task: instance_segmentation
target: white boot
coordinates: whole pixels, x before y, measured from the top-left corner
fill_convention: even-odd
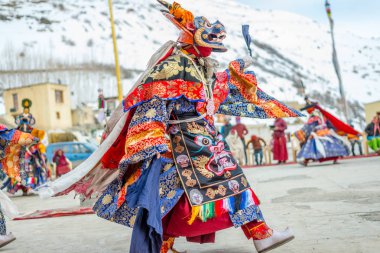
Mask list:
[[[168,253],[187,253],[187,251],[181,251],[181,252],[176,250],[172,248],[173,249],[169,249]]]
[[[259,240],[252,240],[254,241],[254,245],[257,251],[260,253],[266,252],[276,248],[294,239],[294,236],[289,228],[288,228],[281,232],[280,232],[273,230],[273,235],[265,239]]]
[[[0,235],[0,248],[10,243],[15,240],[16,240],[15,236],[11,233],[7,234],[9,235]]]

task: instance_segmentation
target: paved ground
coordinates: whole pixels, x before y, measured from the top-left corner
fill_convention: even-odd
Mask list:
[[[319,164],[305,168],[295,165],[267,167],[245,170],[251,184],[262,201],[262,209],[268,223],[275,228],[282,229],[289,225],[294,231],[296,236],[296,240],[272,252],[302,253],[311,252],[375,253],[380,252],[380,157],[362,159],[344,160],[339,165]],[[17,241],[4,248],[0,252],[19,253],[67,253],[128,253],[131,230],[96,217],[95,215],[84,215],[82,216],[55,218],[24,221],[8,221],[8,227],[17,237]],[[242,253],[255,252],[252,242],[246,240],[240,229],[231,229],[217,233],[217,244],[209,245],[190,244],[180,239],[177,247],[182,250],[186,249],[190,252],[227,252]],[[45,200],[41,200],[37,197],[18,197],[12,198],[23,212],[60,207],[70,207],[79,205],[79,200],[73,200],[72,196],[68,196]]]

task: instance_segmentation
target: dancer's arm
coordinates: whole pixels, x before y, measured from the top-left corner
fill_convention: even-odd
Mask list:
[[[143,160],[151,158],[156,155],[168,151],[169,147],[169,140],[166,135],[166,130],[169,118],[166,106],[166,101],[157,99],[153,99],[138,106],[132,118],[126,138],[124,161],[128,163],[136,163]]]
[[[294,109],[287,106],[281,102],[262,91],[257,85],[256,74],[252,71],[245,71],[245,69],[252,64],[252,60],[247,58],[245,59],[239,59],[230,63],[227,70],[216,74],[216,81],[215,85],[217,92],[214,91],[214,96],[216,111],[216,113],[228,115],[255,118],[269,118],[292,117],[304,116],[301,113]]]

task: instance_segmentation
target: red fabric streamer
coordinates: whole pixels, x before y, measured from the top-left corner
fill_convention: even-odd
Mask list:
[[[316,109],[320,110],[324,117],[331,122],[332,125],[339,131],[346,133],[347,134],[357,135],[361,134],[349,125],[343,122],[325,110],[323,109],[317,104],[315,107]]]

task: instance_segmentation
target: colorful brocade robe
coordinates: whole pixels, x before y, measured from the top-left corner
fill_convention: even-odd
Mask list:
[[[308,121],[303,127],[303,128],[294,133],[294,136],[298,139],[302,146],[301,151],[297,154],[297,158],[301,159],[318,161],[322,161],[329,160],[350,155],[349,154],[349,148],[342,137],[335,133],[334,129],[329,129],[326,124],[323,123],[321,118],[317,116],[311,116]]]
[[[8,187],[8,190],[13,193],[18,190],[20,185],[31,187],[34,182],[30,174],[29,167],[29,161],[31,158],[30,152],[32,152],[27,148],[31,148],[38,143],[38,139],[28,133],[23,132],[15,129],[8,129],[4,126],[0,125],[0,156],[2,171],[6,174],[9,179],[7,187]],[[12,192],[12,189],[16,190]]]
[[[133,227],[138,211],[138,207],[131,207],[128,202],[141,186],[142,179],[150,168],[154,158],[160,152],[163,164],[159,179],[160,210],[162,218],[176,205],[184,193],[194,210],[195,217],[205,221],[227,211],[233,224],[237,227],[254,220],[263,220],[259,207],[259,202],[252,190],[242,170],[232,155],[222,135],[215,129],[212,114],[196,121],[190,120],[206,114],[208,102],[202,78],[191,61],[186,57],[175,54],[168,57],[152,68],[141,84],[130,93],[123,102],[124,108],[130,115],[120,137],[104,156],[102,161],[105,168],[119,168],[119,176],[106,188],[93,208],[100,217],[125,225]],[[213,87],[214,113],[257,118],[293,117],[302,116],[299,112],[288,107],[265,93],[257,87],[256,79],[253,72],[244,72],[244,60],[238,60],[231,63],[228,70],[216,74]],[[173,120],[188,120],[190,121],[176,124],[169,123]]]

